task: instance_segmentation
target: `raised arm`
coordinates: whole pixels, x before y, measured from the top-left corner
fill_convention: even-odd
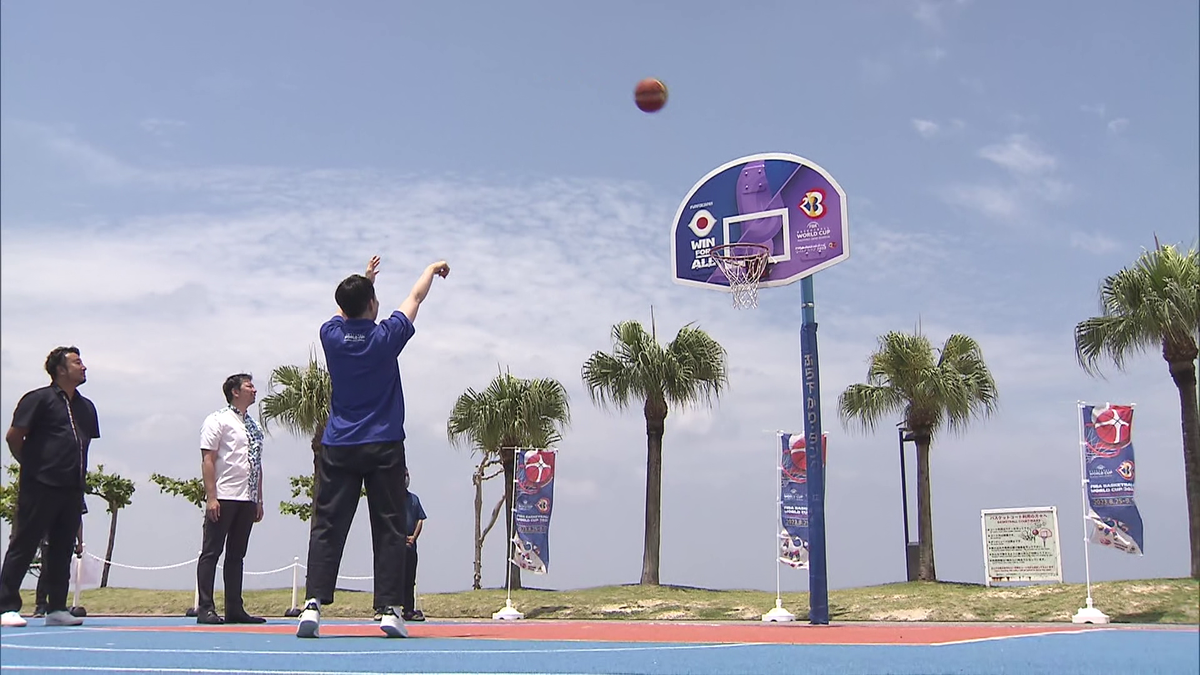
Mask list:
[[[399,307],[399,311],[407,317],[410,322],[414,322],[420,305],[426,297],[429,291],[435,275],[444,278],[449,274],[450,269],[448,264],[444,261],[439,261],[428,266],[423,272],[413,287],[409,295]]]

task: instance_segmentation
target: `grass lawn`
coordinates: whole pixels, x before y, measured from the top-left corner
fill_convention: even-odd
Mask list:
[[[989,588],[978,584],[913,582],[832,591],[828,594],[832,621],[942,621],[1065,622],[1082,606],[1087,593],[1082,583]],[[709,590],[689,587],[624,585],[565,591],[525,590],[513,591],[513,605],[530,619],[757,620],[774,605],[775,593],[743,590]],[[1154,579],[1093,583],[1093,600],[1114,622],[1200,624],[1200,582],[1190,579]],[[90,615],[182,615],[192,604],[193,592],[115,588],[84,590],[80,601]],[[420,597],[420,606],[430,618],[490,619],[492,613],[503,607],[506,594],[502,588],[485,590],[426,594]],[[246,591],[245,602],[250,612],[279,618],[290,606],[291,589]],[[368,617],[372,612],[372,594],[342,590],[323,613],[331,617]],[[784,593],[784,606],[801,620],[807,620],[808,593]],[[32,609],[33,600],[31,591],[23,593],[26,613]],[[217,608],[222,609],[222,597],[218,591]]]

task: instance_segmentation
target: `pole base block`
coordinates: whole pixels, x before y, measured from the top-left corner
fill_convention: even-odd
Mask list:
[[[1109,616],[1105,614],[1100,610],[1092,606],[1092,602],[1090,598],[1087,601],[1087,606],[1078,610],[1076,614],[1072,616],[1072,623],[1077,624],[1108,624],[1110,621]]]
[[[506,600],[506,606],[502,609],[492,615],[493,620],[520,620],[524,618],[524,615],[513,607],[510,600]]]
[[[791,622],[796,620],[795,615],[780,607],[777,607],[762,615],[762,622]]]
[[[781,598],[776,597],[776,607],[761,616],[762,622],[791,622],[796,620],[796,616],[783,608]]]
[[[197,616],[197,607],[190,607],[185,612],[185,617],[193,617],[193,618]]]
[[[290,618],[294,618],[299,617],[302,611],[300,608],[293,607],[285,611],[284,616]]]

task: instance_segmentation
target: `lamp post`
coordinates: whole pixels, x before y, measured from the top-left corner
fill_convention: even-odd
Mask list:
[[[910,533],[905,452],[905,442],[913,442],[915,438],[909,430],[901,422],[898,426],[899,456],[901,485],[903,528],[905,547],[906,577],[908,581],[916,581],[918,576],[919,544],[911,541]]]

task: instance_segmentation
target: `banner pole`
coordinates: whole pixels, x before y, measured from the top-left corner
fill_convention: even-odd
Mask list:
[[[510,537],[506,543],[506,602],[504,608],[493,614],[493,620],[514,620],[523,618],[523,614],[513,607],[511,599],[511,587],[513,560],[512,562],[513,542]],[[517,462],[522,448],[513,448],[514,455],[513,460],[513,479],[511,488],[514,496],[513,502],[510,506],[510,534],[516,534],[515,511],[515,496],[517,481]]]
[[[776,582],[777,594],[775,607],[762,616],[762,622],[789,622],[795,620],[795,615],[783,608],[781,589],[781,567],[779,557],[781,538],[780,532],[783,528],[783,518],[782,514],[783,502],[782,486],[783,482],[783,454],[784,450],[783,441],[784,434],[777,431],[775,452],[777,460],[776,483],[774,489],[777,496],[775,511],[776,523],[774,537],[774,561],[776,572]]]
[[[778,559],[779,541],[779,531],[782,527],[781,517],[782,503],[781,485],[782,481],[782,451],[781,446],[776,446],[777,468],[774,490],[777,496],[775,512],[776,525],[773,532],[775,548],[773,552],[773,560],[776,571],[776,580],[777,592],[776,607],[782,607],[781,586],[781,576],[780,563]],[[782,442],[782,436],[777,436],[777,444]]]
[[[1085,556],[1085,578],[1087,594],[1085,607],[1079,609],[1072,619],[1073,623],[1108,623],[1109,617],[1093,606],[1090,579],[1090,550],[1089,543],[1090,535],[1088,513],[1090,509],[1088,497],[1088,481],[1086,467],[1086,441],[1083,417],[1084,402],[1078,400],[1076,414],[1079,433],[1079,444],[1081,475],[1081,490],[1083,510],[1082,519],[1084,535],[1083,539]]]

